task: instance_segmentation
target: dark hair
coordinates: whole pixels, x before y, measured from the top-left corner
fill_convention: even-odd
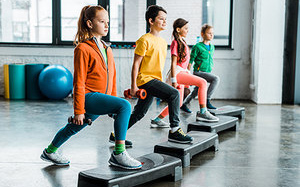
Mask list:
[[[177,42],[178,44],[178,48],[177,48],[179,59],[179,63],[181,63],[184,58],[185,60],[186,55],[185,48],[185,44],[184,46],[185,41],[180,40],[179,35],[176,29],[178,28],[182,28],[184,26],[189,22],[181,18],[179,18],[175,20],[173,24],[173,30],[172,34],[174,38]]]
[[[206,30],[213,28],[213,26],[206,24],[204,24],[201,28],[201,33],[204,34],[205,34]]]
[[[152,5],[148,7],[145,14],[145,18],[148,26],[150,27],[150,23],[149,20],[150,18],[154,21],[157,16],[159,11],[162,11],[167,14],[167,12],[163,7],[156,5]]]
[[[92,37],[91,32],[86,23],[88,20],[92,20],[91,21],[95,18],[96,14],[97,11],[106,10],[101,6],[93,6],[89,5],[82,8],[78,22],[78,28],[77,32],[75,36],[74,44],[77,45],[82,42]]]

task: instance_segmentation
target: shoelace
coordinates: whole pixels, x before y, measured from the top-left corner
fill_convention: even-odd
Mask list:
[[[181,127],[179,130],[178,128],[178,132],[184,136],[185,138],[186,134],[182,131]]]

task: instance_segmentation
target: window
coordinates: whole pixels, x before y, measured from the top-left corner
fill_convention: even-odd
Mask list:
[[[189,0],[185,1],[181,0],[157,0],[155,3],[163,7],[167,10],[167,29],[160,34],[170,44],[172,39],[171,39],[173,28],[173,22],[178,18],[182,18],[189,21],[189,32],[187,36],[186,41],[189,45],[193,45],[197,43],[201,38],[201,26],[206,23],[211,24],[214,28],[214,32],[215,36],[213,41],[214,45],[225,46],[229,46],[229,36],[230,32],[229,28],[230,22],[230,0]]]
[[[0,42],[17,43],[51,43],[52,39],[52,4],[51,0],[0,0]]]
[[[110,41],[118,41],[135,42],[141,35],[145,34],[146,30],[145,14],[146,10],[146,0],[114,0],[110,2],[109,10],[110,14]]]
[[[78,0],[62,0],[61,3],[61,40],[64,41],[73,41],[75,37],[75,35],[77,31],[77,26],[78,18],[80,14],[82,8],[87,5],[97,5],[97,0],[84,0],[86,1]]]
[[[153,4],[159,5],[165,8],[168,12],[167,21],[167,30],[161,33],[162,37],[170,44],[171,40],[172,25],[174,20],[180,17],[189,21],[189,33],[186,40],[189,45],[193,45],[200,40],[200,33],[201,27],[204,23],[208,23],[214,27],[215,37],[213,42],[216,46],[231,47],[232,4],[234,0],[84,0],[86,1],[78,0],[0,0],[0,44],[14,44],[18,45],[31,44],[66,45],[72,45],[77,29],[77,23],[80,12],[83,6],[88,5],[95,5],[99,4],[109,10],[110,24],[109,34],[103,39],[110,42],[115,46],[132,46],[139,37],[147,32],[147,25],[145,19],[145,14],[147,7]]]

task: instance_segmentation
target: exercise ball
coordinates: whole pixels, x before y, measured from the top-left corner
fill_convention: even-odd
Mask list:
[[[50,99],[55,99],[57,100],[62,99],[66,97],[72,92],[73,84],[73,78],[71,73],[68,69],[61,65],[50,65],[42,70],[39,76],[38,82],[39,86],[40,89],[43,94]]]

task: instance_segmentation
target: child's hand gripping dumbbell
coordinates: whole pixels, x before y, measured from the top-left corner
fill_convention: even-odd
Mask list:
[[[145,99],[147,95],[147,94],[146,90],[142,89],[139,89],[136,93],[136,97],[141,99]],[[124,91],[124,96],[125,98],[129,98],[129,99],[133,97],[130,93],[130,89],[128,89]]]
[[[89,123],[87,124],[90,125],[92,124],[92,120],[88,118],[87,118],[83,119],[84,124],[85,123]],[[73,118],[74,120],[73,116],[70,116],[68,119],[68,123],[73,123]]]

